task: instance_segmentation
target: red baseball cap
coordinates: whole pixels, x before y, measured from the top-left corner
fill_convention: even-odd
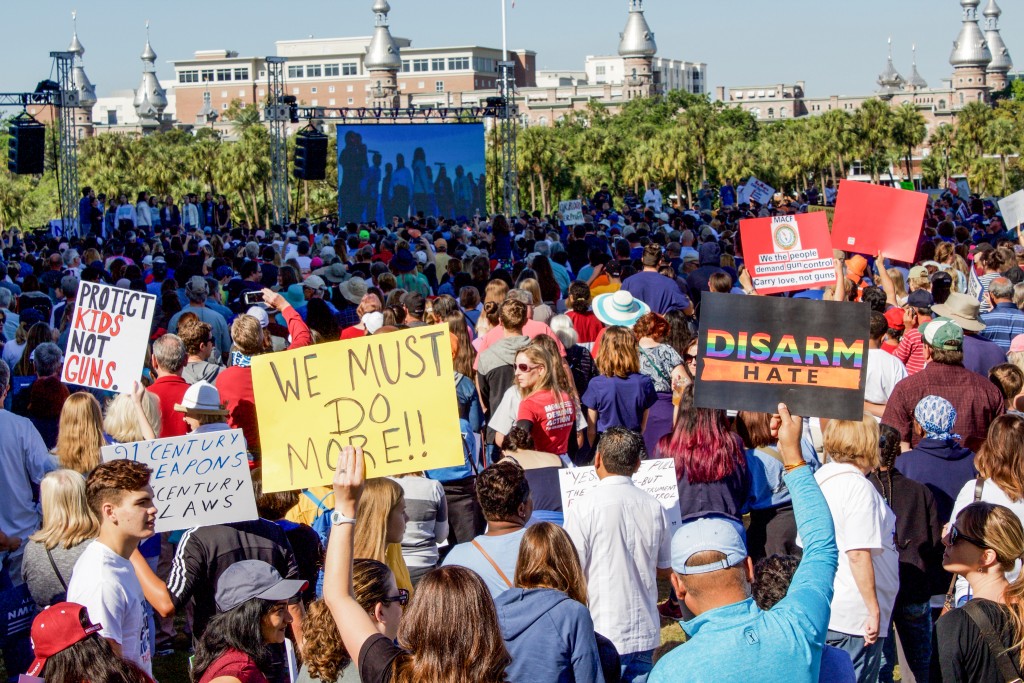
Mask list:
[[[26,674],[37,677],[45,665],[48,658],[70,647],[102,629],[102,625],[89,623],[83,627],[82,616],[86,608],[78,603],[60,602],[45,609],[34,619],[31,631],[31,639],[36,657]]]
[[[897,307],[895,307],[890,309],[884,314],[890,328],[897,330],[901,330],[905,328],[904,317],[904,310]]]

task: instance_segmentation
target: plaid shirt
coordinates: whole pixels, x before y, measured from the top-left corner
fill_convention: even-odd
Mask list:
[[[1006,302],[1000,302],[989,312],[981,316],[981,320],[986,324],[986,329],[978,335],[998,344],[1004,352],[1009,352],[1010,345],[1013,338],[1024,333],[1024,313],[1012,303]]]
[[[897,383],[887,403],[881,422],[899,430],[902,440],[915,445],[919,439],[913,432],[914,410],[920,400],[929,395],[937,395],[949,401],[957,411],[957,419],[953,429],[962,436],[962,443],[974,451],[985,438],[991,421],[1005,412],[1004,399],[1001,392],[993,383],[960,365],[948,365],[931,362],[923,370]]]

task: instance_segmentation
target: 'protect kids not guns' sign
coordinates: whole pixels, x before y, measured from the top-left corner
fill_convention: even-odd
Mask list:
[[[65,383],[121,393],[131,392],[134,382],[141,378],[145,359],[145,355],[156,305],[156,297],[150,294],[84,281],[79,284],[61,379]]]
[[[702,296],[697,376],[694,401],[698,407],[731,409],[775,413],[779,402],[785,402],[793,414],[856,421],[862,418],[870,317],[870,309],[865,304],[733,295],[712,293]]]
[[[448,328],[445,323],[258,356],[253,360],[252,369],[263,461],[263,490],[268,492],[298,489],[331,483],[340,451],[348,445],[364,448],[367,478],[455,466],[465,462]]]
[[[154,491],[154,503],[157,508],[156,531],[163,532],[256,519],[258,515],[248,461],[246,443],[241,430],[219,430],[184,436],[104,446],[101,450],[103,460],[131,459],[151,467],[150,484]]]

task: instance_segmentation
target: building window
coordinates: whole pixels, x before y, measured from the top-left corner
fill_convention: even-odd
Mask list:
[[[239,93],[239,97],[245,97],[246,95],[246,91],[243,89],[242,89],[238,91]]]
[[[350,105],[354,104],[354,98],[351,98],[351,97],[347,99],[347,103]]]
[[[424,72],[428,71],[429,61],[426,59],[414,59],[413,62],[413,72]]]
[[[214,71],[211,69],[205,69],[201,71],[201,82],[212,82],[214,79]]]
[[[229,104],[227,103],[222,103],[222,110],[227,110],[229,106]]]
[[[406,73],[410,71],[410,64],[409,60],[402,60],[402,72]]]
[[[941,109],[945,109],[946,107],[946,101],[944,100],[939,100],[938,104],[938,108]]]
[[[768,108],[767,111],[767,118],[772,119],[774,119],[774,109],[772,108]]]
[[[339,64],[324,64],[324,75],[327,77],[337,77],[339,74]]]
[[[418,84],[418,89],[423,90],[425,87],[425,82],[423,81],[419,81]]]
[[[294,87],[293,89],[292,87],[292,94],[298,96],[300,91],[298,87]]]
[[[331,106],[335,106],[336,104],[336,99],[332,98],[330,100],[329,98],[328,105]]]
[[[288,78],[300,78],[304,77],[304,67],[301,65],[288,65]]]
[[[316,94],[318,92],[318,88],[314,86],[315,87],[311,87],[311,92],[312,94]]]
[[[785,106],[781,107],[779,112],[780,118],[785,118],[787,114],[787,110]]]
[[[189,71],[185,71],[179,72],[179,83],[194,83],[199,82],[199,72],[196,70]]]
[[[467,57],[448,58],[448,70],[464,70],[469,69],[469,58]]]
[[[221,92],[221,98],[227,98],[228,96],[228,91],[224,90],[222,91]]]
[[[330,93],[334,93],[336,89],[335,86],[331,85],[333,86],[328,86],[328,92]]]
[[[495,60],[488,58],[483,58],[477,57],[473,59],[474,69],[479,72],[484,72],[484,73],[496,71]]]
[[[354,87],[352,85],[348,85],[347,87],[346,85],[346,92],[352,92],[354,91]]]
[[[322,65],[317,64],[307,66],[306,71],[306,76],[311,78],[315,77],[318,78],[322,76]]]
[[[431,69],[434,71],[445,71],[445,58],[433,58],[431,61]]]
[[[318,106],[318,101],[317,99],[313,99],[312,101],[311,99],[311,106],[315,107]]]
[[[107,125],[117,125],[118,123],[117,111],[112,109],[106,111],[107,119]]]
[[[358,74],[358,64],[355,62],[348,62],[342,64],[342,76],[354,76]]]
[[[234,71],[234,80],[249,80],[249,68],[236,68]]]
[[[435,92],[440,93],[441,93],[445,92],[444,83],[444,81],[439,80],[435,82]]]
[[[230,81],[232,74],[231,69],[216,69],[216,81]]]
[[[606,74],[606,67],[603,65],[599,65],[601,66],[596,66],[595,71],[596,75],[597,75],[601,76]]]

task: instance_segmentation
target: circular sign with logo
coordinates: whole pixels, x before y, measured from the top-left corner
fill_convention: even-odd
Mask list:
[[[776,245],[779,249],[787,251],[792,249],[798,244],[799,236],[794,226],[787,223],[776,226],[774,230],[773,239]]]

